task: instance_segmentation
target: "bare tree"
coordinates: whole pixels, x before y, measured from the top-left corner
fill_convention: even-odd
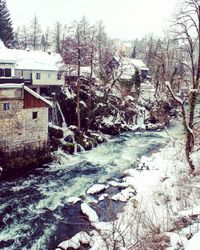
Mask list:
[[[178,42],[178,47],[179,51],[184,53],[184,58],[179,61],[183,64],[186,70],[186,75],[184,79],[188,86],[187,98],[189,103],[189,109],[190,110],[186,111],[185,102],[180,98],[176,95],[172,88],[174,78],[172,77],[166,85],[173,98],[178,104],[181,108],[183,120],[182,121],[186,136],[185,149],[186,158],[188,162],[191,172],[195,171],[195,167],[190,156],[194,148],[195,142],[194,133],[193,133],[195,122],[195,109],[197,102],[197,98],[199,91],[200,69],[200,4],[198,0],[184,0],[181,10],[176,19],[175,26],[175,35]],[[176,69],[174,66],[174,73]]]
[[[39,48],[41,40],[41,29],[40,24],[36,15],[35,15],[31,23],[30,30],[30,41],[31,45],[35,51],[36,50]]]

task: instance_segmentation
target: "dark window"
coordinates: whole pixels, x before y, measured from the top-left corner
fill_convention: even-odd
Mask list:
[[[32,119],[37,119],[38,115],[38,112],[33,112],[32,115]]]
[[[0,77],[11,77],[11,68],[6,68],[4,69],[0,68]]]
[[[0,77],[4,76],[4,69],[0,68]]]
[[[61,80],[62,75],[63,74],[59,73],[57,75],[57,80]]]
[[[5,77],[11,77],[11,68],[5,68]]]
[[[10,110],[10,103],[3,103],[3,110],[5,111]]]
[[[41,79],[41,74],[40,73],[36,73],[36,79]]]

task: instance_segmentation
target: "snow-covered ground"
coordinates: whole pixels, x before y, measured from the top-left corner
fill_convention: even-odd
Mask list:
[[[100,249],[104,250],[113,249],[165,249],[176,250],[180,249],[193,250],[200,249],[198,242],[200,242],[200,234],[198,233],[200,229],[200,208],[199,204],[200,200],[200,152],[193,153],[193,159],[196,166],[196,170],[195,175],[190,176],[188,167],[183,154],[183,146],[180,142],[176,142],[175,147],[172,145],[168,145],[163,149],[149,157],[142,157],[139,166],[145,166],[145,168],[129,169],[124,172],[123,184],[115,182],[109,182],[108,185],[123,186],[125,189],[118,194],[109,198],[126,202],[123,211],[119,214],[117,219],[111,222],[100,222],[94,210],[84,203],[82,205],[83,213],[87,215],[95,229],[90,232],[86,237],[91,250],[95,250]],[[93,186],[91,194],[95,192],[95,188],[99,189],[100,186]],[[79,240],[76,236],[76,241],[81,242],[82,233]],[[67,243],[61,246],[68,246]],[[104,197],[108,197],[107,192]]]

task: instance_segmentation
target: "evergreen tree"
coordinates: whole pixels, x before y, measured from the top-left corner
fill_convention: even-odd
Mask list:
[[[134,60],[135,59],[137,55],[136,48],[136,46],[134,46],[131,56]]]
[[[139,98],[140,94],[140,90],[141,82],[140,74],[138,69],[136,69],[135,74],[133,76],[133,82],[135,85],[135,89],[137,98]]]
[[[10,16],[10,14],[7,8],[6,1],[4,0],[0,0],[0,38],[4,43],[6,47],[12,47],[14,38],[13,30],[12,26],[12,22]]]

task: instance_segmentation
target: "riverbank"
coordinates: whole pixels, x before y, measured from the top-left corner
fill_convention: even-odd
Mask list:
[[[189,176],[189,170],[183,152],[180,140],[178,143],[169,145],[148,157],[142,157],[139,164],[140,168],[135,168],[124,171],[123,183],[115,183],[116,185],[126,187],[116,195],[111,195],[107,192],[108,186],[103,188],[100,195],[101,199],[109,197],[110,201],[119,200],[126,203],[122,211],[114,218],[110,222],[100,219],[98,211],[83,208],[82,212],[87,215],[94,229],[86,233],[80,233],[69,240],[62,242],[59,246],[63,249],[70,249],[68,248],[78,249],[82,243],[88,244],[90,250],[105,249],[112,249],[117,247],[119,249],[142,249],[148,246],[149,249],[190,249],[190,239],[199,231],[199,222],[200,206],[199,208],[200,197],[198,193],[200,177],[200,155],[198,151],[192,155],[197,168],[194,176]],[[115,214],[111,207],[110,214]],[[95,195],[95,185],[92,194]],[[98,186],[96,186],[97,194],[99,191]]]
[[[69,197],[80,197],[82,202],[88,204],[92,202],[94,207],[98,208],[95,202],[96,198],[92,195],[86,194],[87,190],[95,184],[100,183],[107,184],[109,182],[122,182],[123,172],[130,167],[134,168],[138,164],[138,160],[144,155],[149,155],[165,145],[169,140],[168,136],[165,131],[152,132],[144,131],[145,132],[126,133],[110,138],[107,143],[103,143],[91,150],[73,155],[66,154],[60,149],[53,153],[55,160],[44,168],[42,165],[21,176],[7,180],[1,180],[0,185],[0,247],[6,250],[14,250],[17,248],[49,250],[55,250],[56,246],[62,241],[73,236],[84,228],[88,221],[87,216],[82,214],[80,208],[81,202],[73,205],[69,202]],[[105,219],[104,207],[109,208],[110,204],[109,200],[105,198],[100,204],[102,204],[99,217],[103,220]],[[115,187],[111,186],[107,190],[112,196],[126,189],[126,187]],[[176,134],[179,129],[176,125],[170,128],[169,133]],[[113,207],[117,209],[119,204],[126,204],[123,202],[112,200]],[[121,212],[122,208],[115,213]],[[77,221],[78,215],[81,220]],[[96,195],[98,198],[101,194]]]

